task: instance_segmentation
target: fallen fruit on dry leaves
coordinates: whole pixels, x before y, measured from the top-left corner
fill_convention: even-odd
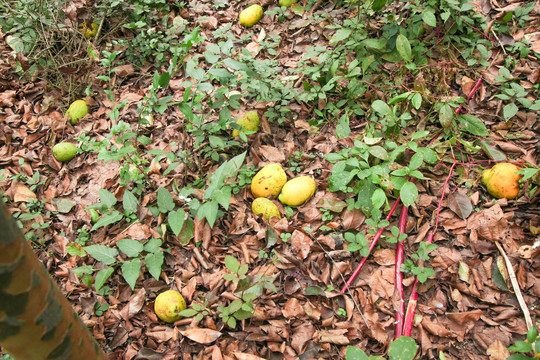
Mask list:
[[[88,39],[95,36],[97,33],[99,26],[98,24],[93,22],[93,24],[92,22],[89,28],[86,23],[83,23],[80,28],[81,32],[83,33],[85,38]]]
[[[63,142],[55,145],[52,150],[53,150],[53,154],[57,161],[63,162],[68,161],[74,158],[77,153],[77,149],[75,145],[71,143],[67,142]]]
[[[251,184],[251,191],[254,197],[257,198],[261,197],[265,198],[271,195],[277,197],[281,191],[282,188],[287,181],[287,176],[280,164],[272,163],[263,167],[253,178]]]
[[[154,310],[157,316],[162,320],[169,323],[172,323],[182,318],[179,314],[181,311],[185,310],[187,306],[184,298],[178,291],[174,290],[168,290],[159,294],[156,298],[154,304]]]
[[[260,119],[257,111],[249,111],[236,121],[237,124],[241,126],[241,130],[234,129],[232,132],[232,136],[234,137],[238,136],[240,132],[247,131],[259,131]]]
[[[503,198],[512,199],[516,198],[519,192],[519,180],[522,176],[516,173],[520,170],[520,167],[510,163],[498,163],[490,169],[486,169],[482,174],[482,183],[486,186],[489,193],[496,198]]]
[[[254,214],[261,214],[267,219],[273,216],[280,218],[280,213],[278,207],[270,200],[266,198],[261,197],[255,199],[252,204],[252,210]]]
[[[250,27],[254,25],[262,18],[263,14],[263,9],[260,5],[256,4],[255,4],[248,7],[241,12],[239,16],[239,24],[247,27]]]
[[[302,204],[308,200],[315,192],[316,188],[316,184],[313,178],[309,176],[301,176],[296,178],[289,180],[283,187],[279,196],[279,201],[284,204],[291,206],[297,206]]]
[[[79,120],[88,114],[88,107],[85,100],[76,100],[71,104],[66,112],[66,116],[70,118],[70,123],[73,125],[77,124]]]

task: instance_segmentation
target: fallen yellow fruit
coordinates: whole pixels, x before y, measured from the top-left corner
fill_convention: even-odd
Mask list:
[[[55,145],[52,150],[53,150],[53,154],[56,159],[61,162],[69,161],[70,160],[75,157],[77,153],[77,149],[75,145],[71,143],[67,142],[63,142]]]
[[[489,193],[496,198],[503,198],[512,199],[516,198],[519,192],[519,180],[522,176],[516,173],[521,168],[511,163],[498,163],[490,169],[486,169],[482,174],[482,183],[486,186]]]
[[[292,6],[292,4],[297,2],[297,0],[279,0],[279,5],[282,6],[288,7]]]
[[[238,136],[240,132],[249,131],[259,131],[260,119],[258,115],[257,111],[249,111],[236,121],[237,124],[241,126],[241,130],[234,129],[232,132],[232,136],[234,137]]]
[[[179,314],[181,311],[185,310],[187,306],[184,298],[178,291],[172,290],[168,290],[161,293],[156,297],[154,304],[154,310],[157,316],[162,320],[169,323],[172,323],[182,318]]]
[[[277,197],[285,183],[287,182],[287,176],[280,164],[275,163],[271,163],[262,168],[253,178],[251,184],[251,191],[254,197],[257,198],[261,197],[265,198],[271,195]]]
[[[297,206],[302,204],[308,200],[315,192],[316,188],[316,184],[313,178],[309,176],[301,176],[296,178],[289,180],[283,187],[279,196],[279,201],[286,205],[293,206]]]
[[[73,125],[77,124],[79,120],[88,114],[88,107],[85,100],[76,100],[71,104],[66,112],[66,116],[70,118],[70,123]]]
[[[88,39],[95,36],[97,33],[99,26],[97,23],[91,23],[90,27],[87,26],[86,22],[85,22],[80,25],[80,29],[81,33],[83,33],[85,38]]]
[[[263,9],[260,5],[256,4],[255,4],[248,7],[241,12],[239,16],[239,23],[244,26],[249,27],[253,26],[254,25],[262,18],[263,14]]]
[[[268,199],[263,197],[259,197],[254,200],[252,204],[252,209],[253,213],[257,215],[262,214],[267,220],[273,216],[280,218],[280,213],[278,208],[272,201]]]

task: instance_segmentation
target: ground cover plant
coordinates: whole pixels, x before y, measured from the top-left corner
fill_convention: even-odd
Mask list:
[[[538,357],[539,243],[538,174],[540,9],[535,2],[401,1],[231,1],[63,0],[55,2],[0,0],[0,53],[0,195],[48,272],[52,274],[101,347],[114,359],[507,359]],[[179,290],[188,305],[169,324],[154,313],[155,298],[166,290]],[[72,103],[84,100],[88,109],[74,120],[65,114]],[[279,197],[285,182],[308,184]],[[69,156],[58,156],[53,146],[69,142]],[[257,172],[270,164],[268,168],[261,183]],[[512,173],[497,175],[495,165]],[[1,360],[11,355],[0,351]]]

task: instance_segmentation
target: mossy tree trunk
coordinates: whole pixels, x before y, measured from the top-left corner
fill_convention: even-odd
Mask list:
[[[68,302],[34,253],[1,201],[0,202],[0,345],[17,360],[57,359],[62,360],[105,360],[106,356]]]

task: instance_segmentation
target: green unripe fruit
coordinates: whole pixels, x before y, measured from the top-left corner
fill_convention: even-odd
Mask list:
[[[68,161],[74,158],[77,153],[77,149],[75,145],[71,143],[67,142],[63,142],[55,145],[52,150],[53,150],[53,154],[57,161],[63,162]]]
[[[291,5],[297,2],[297,0],[279,0],[279,5],[282,6],[288,7],[293,6]]]
[[[90,209],[88,210],[91,216],[91,224],[95,224],[99,219],[100,216],[98,212],[94,209]]]

